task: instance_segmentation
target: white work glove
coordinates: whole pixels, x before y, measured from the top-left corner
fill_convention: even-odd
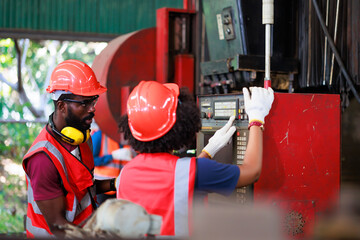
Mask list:
[[[234,116],[231,116],[228,122],[220,129],[216,131],[214,135],[210,138],[208,144],[204,147],[203,151],[204,151],[212,158],[214,157],[216,153],[226,145],[228,144],[232,136],[236,130],[236,126],[232,126],[232,124],[235,118]]]
[[[268,114],[271,108],[274,98],[274,91],[270,88],[267,89],[259,87],[250,87],[251,97],[247,88],[243,88],[244,102],[245,106],[245,110],[248,115],[250,124],[253,121],[259,121],[263,124],[265,123],[264,119]]]
[[[111,154],[113,159],[118,160],[123,160],[130,161],[132,158],[132,154],[130,149],[128,148],[119,148],[121,149],[114,150]]]

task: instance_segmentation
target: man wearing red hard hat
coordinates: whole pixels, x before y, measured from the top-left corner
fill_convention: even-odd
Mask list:
[[[245,110],[249,117],[249,140],[244,160],[242,165],[236,165],[224,164],[211,160],[221,148],[227,144],[236,130],[232,124],[235,117],[230,117],[228,123],[214,134],[197,158],[182,158],[172,155],[172,151],[187,147],[196,139],[196,133],[201,129],[200,112],[190,93],[183,88],[171,83],[163,84],[153,81],[142,81],[132,90],[127,103],[127,114],[120,119],[120,129],[134,150],[140,153],[123,168],[116,182],[117,190],[117,198],[127,199],[144,207],[149,213],[162,216],[161,235],[176,236],[187,236],[189,233],[194,195],[199,192],[205,193],[214,192],[226,195],[231,194],[235,188],[245,186],[254,182],[259,178],[262,166],[262,143],[264,118],[269,113],[274,98],[273,89],[255,88],[250,88],[251,98],[248,90],[244,87]]]
[[[114,190],[114,180],[98,181],[93,180],[94,163],[90,133],[90,127],[95,111],[95,105],[100,94],[106,92],[106,88],[101,86],[91,68],[83,62],[76,60],[67,60],[56,66],[51,76],[50,84],[46,90],[51,94],[56,109],[49,117],[49,121],[37,137],[23,159],[23,167],[26,173],[28,192],[28,207],[26,223],[26,232],[28,238],[51,237],[59,232],[57,226],[69,223],[81,226],[96,208],[95,197],[97,193]]]

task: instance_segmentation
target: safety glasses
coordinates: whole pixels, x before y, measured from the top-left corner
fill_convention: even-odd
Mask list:
[[[62,101],[68,102],[72,102],[80,104],[81,106],[85,108],[89,108],[91,105],[91,107],[95,107],[96,103],[97,103],[98,99],[99,96],[97,95],[91,98],[92,99],[87,99],[82,101],[71,99],[63,99]]]

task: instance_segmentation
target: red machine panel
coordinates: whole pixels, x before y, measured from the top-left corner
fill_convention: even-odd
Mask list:
[[[278,207],[285,212],[284,221],[286,230],[290,235],[301,238],[311,233],[312,225],[316,219],[316,215],[331,207],[338,201],[340,188],[340,100],[339,95],[319,94],[285,94],[277,93],[275,98],[272,109],[265,121],[263,169],[260,179],[254,186],[254,201],[266,202]]]
[[[175,71],[174,82],[178,84],[179,86],[188,88],[190,92],[194,92],[194,59],[193,55],[187,54],[180,54],[175,56]]]
[[[176,82],[181,86],[185,86],[189,87],[190,91],[193,91],[194,81],[194,57],[191,53],[190,40],[191,18],[196,11],[192,10],[169,8],[161,8],[157,10],[156,17],[157,20],[156,25],[157,30],[156,35],[156,80],[162,83],[169,82]],[[191,9],[192,5],[188,1],[184,1],[184,6]]]
[[[114,140],[119,141],[120,137],[118,129],[118,120],[125,110],[126,102],[128,95],[135,86],[142,80],[155,80],[155,52],[156,28],[150,28],[123,35],[111,41],[108,45],[94,60],[92,67],[97,77],[101,84],[107,87],[108,91],[100,96],[97,106],[97,111],[95,115],[95,119],[101,130]]]

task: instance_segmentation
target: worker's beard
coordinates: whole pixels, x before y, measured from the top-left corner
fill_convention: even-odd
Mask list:
[[[73,127],[83,132],[86,132],[86,130],[90,129],[91,125],[92,124],[86,124],[86,120],[89,120],[93,118],[94,117],[94,113],[90,113],[89,115],[82,119],[78,118],[75,114],[72,113],[71,109],[68,110],[68,115],[65,119],[66,125],[69,126]]]

